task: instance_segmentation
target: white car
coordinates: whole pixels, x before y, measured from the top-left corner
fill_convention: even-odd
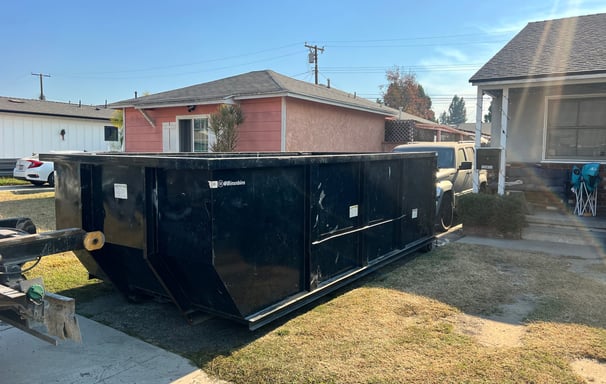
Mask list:
[[[35,185],[42,185],[47,183],[53,188],[55,183],[54,168],[54,162],[40,161],[37,154],[30,157],[25,157],[17,160],[15,167],[13,170],[13,177],[17,179],[28,181]]]

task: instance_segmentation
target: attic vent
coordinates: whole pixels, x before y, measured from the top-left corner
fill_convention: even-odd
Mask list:
[[[25,101],[16,99],[10,99],[7,101],[11,102],[16,103],[25,103]]]

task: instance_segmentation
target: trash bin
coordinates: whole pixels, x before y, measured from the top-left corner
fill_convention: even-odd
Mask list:
[[[126,295],[144,293],[169,297],[190,321],[198,312],[209,312],[245,323],[254,329],[302,306],[404,255],[431,245],[434,237],[436,157],[434,153],[373,153],[351,154],[309,153],[241,153],[219,154],[182,153],[139,154],[131,153],[84,153],[80,154],[43,154],[41,158],[56,163],[56,228],[80,227],[87,231],[103,231],[106,245],[97,251],[76,251],[77,255],[91,275],[110,281]]]

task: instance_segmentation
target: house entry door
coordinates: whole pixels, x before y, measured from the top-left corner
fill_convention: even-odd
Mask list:
[[[179,120],[179,152],[191,152],[193,148],[192,141],[192,120]]]

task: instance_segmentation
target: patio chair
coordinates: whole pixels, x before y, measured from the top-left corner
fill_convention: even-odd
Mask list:
[[[574,192],[576,199],[574,213],[576,215],[582,216],[589,212],[592,216],[596,216],[598,193],[598,184],[600,180],[599,173],[599,163],[589,163],[580,168],[574,165],[571,177],[572,192]]]

